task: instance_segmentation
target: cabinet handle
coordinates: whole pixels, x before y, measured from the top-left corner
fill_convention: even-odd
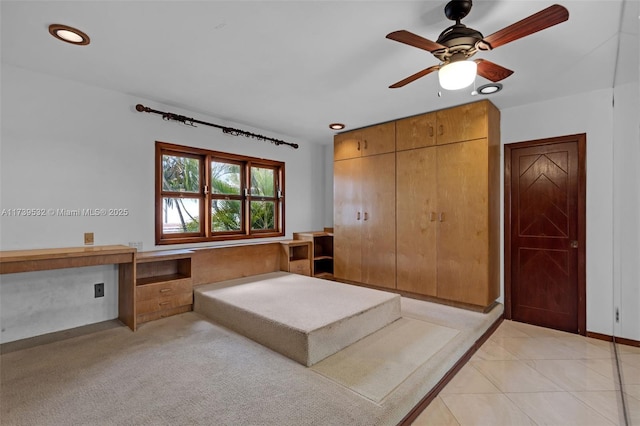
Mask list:
[[[439,126],[439,135],[441,135],[441,137],[444,133],[444,129],[442,124],[440,125]]]
[[[438,218],[439,222],[444,222],[445,220],[445,216],[444,212],[440,212],[442,213],[439,213]]]
[[[359,152],[361,148],[360,145],[360,141],[358,141],[357,144],[357,149]]]
[[[160,293],[164,293],[169,292],[173,289],[169,288],[162,288],[164,289],[160,289]]]
[[[368,144],[366,138],[364,141],[364,149],[367,149],[368,148]]]
[[[360,220],[361,218],[361,213],[359,212],[357,212],[357,220]]]
[[[368,214],[366,211],[364,214],[364,221],[367,221],[368,219]]]
[[[436,220],[436,214],[435,212],[431,212],[430,215],[430,221],[432,222]]]
[[[434,136],[434,131],[433,126],[429,126],[429,136],[432,137]]]
[[[160,302],[159,305],[161,306],[170,304],[170,302],[168,301],[163,301],[165,302]]]

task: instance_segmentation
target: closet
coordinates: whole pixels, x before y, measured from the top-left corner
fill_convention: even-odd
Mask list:
[[[365,128],[335,136],[334,189],[334,226],[336,278],[483,308],[490,306],[499,294],[499,112],[488,100],[448,109],[402,119],[384,124],[395,127],[395,152],[369,156],[368,160],[381,156],[373,174],[381,188],[393,180],[394,186],[373,195],[362,188],[374,182],[374,176],[365,174],[353,163],[348,165],[344,157],[344,141],[363,145],[362,135],[367,133]],[[351,227],[358,227],[358,208],[374,209],[369,205],[394,207],[395,212],[386,212],[384,221],[368,222],[369,227],[360,226],[358,235],[344,232],[350,217],[356,216]],[[381,265],[374,278],[364,273],[363,264],[370,257]],[[381,252],[376,254],[374,246],[356,242],[366,234],[367,241],[375,241]],[[388,243],[393,238],[393,247]],[[353,261],[358,256],[360,263]]]
[[[368,128],[336,135],[334,148],[335,158],[340,159],[334,163],[334,276],[346,280],[380,287],[395,288],[396,261],[395,250],[395,122],[390,122]]]

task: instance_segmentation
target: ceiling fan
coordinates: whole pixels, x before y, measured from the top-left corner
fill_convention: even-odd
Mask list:
[[[444,11],[447,18],[456,23],[445,29],[435,42],[405,30],[400,30],[388,34],[386,38],[428,51],[441,61],[440,65],[431,66],[389,86],[391,88],[399,88],[439,69],[439,78],[441,86],[445,89],[454,90],[469,86],[475,78],[476,73],[493,82],[498,82],[510,76],[513,71],[492,62],[482,59],[469,60],[476,52],[491,50],[508,43],[519,39],[568,20],[569,14],[565,7],[555,4],[513,24],[485,37],[478,31],[468,27],[459,22],[470,12],[472,5],[472,0],[452,0],[445,6]]]

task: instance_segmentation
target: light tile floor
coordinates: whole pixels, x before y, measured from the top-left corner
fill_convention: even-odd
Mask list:
[[[619,382],[613,345],[604,341],[511,321],[505,321],[414,422],[412,426],[437,425],[489,425],[493,426],[544,425],[570,426],[605,425],[625,425],[622,403],[622,391],[627,405],[629,425],[640,426],[640,348],[623,345],[617,345],[622,371],[622,386]]]

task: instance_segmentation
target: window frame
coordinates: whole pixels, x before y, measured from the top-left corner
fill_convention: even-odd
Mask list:
[[[280,237],[285,235],[285,163],[280,161],[258,158],[191,147],[156,141],[155,154],[155,233],[156,245],[182,244],[259,238]],[[226,196],[212,194],[211,179],[211,161],[234,163],[240,165],[241,181],[240,196],[231,196],[230,199],[239,199],[241,203],[241,230],[235,231],[212,231],[212,211],[211,204],[213,199],[225,199]],[[190,193],[179,193],[163,190],[163,155],[170,155],[194,158],[200,160],[200,186],[198,194]],[[200,202],[200,231],[187,233],[163,233],[163,200],[168,194],[177,198],[198,198]],[[251,215],[251,201],[273,201],[275,206],[274,215],[274,229],[260,229],[252,230]],[[267,168],[274,170],[274,196],[270,197],[251,195],[251,173],[252,167]]]

